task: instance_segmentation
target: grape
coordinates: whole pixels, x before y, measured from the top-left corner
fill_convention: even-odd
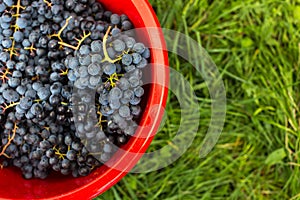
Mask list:
[[[134,46],[136,42],[134,38],[130,37],[129,37],[125,39],[125,43],[128,49],[129,48],[130,49],[134,47],[132,46]]]
[[[1,17],[1,21],[5,23],[7,23],[11,22],[12,18],[12,17],[10,13],[3,13]]]
[[[30,47],[31,45],[30,41],[28,39],[24,39],[22,42],[23,47]]]
[[[133,51],[137,52],[137,53],[141,54],[145,51],[145,47],[143,43],[135,43],[133,47]]]
[[[101,64],[103,58],[102,55],[98,54],[94,54],[93,56],[92,54],[92,63],[99,64]]]
[[[18,101],[20,96],[16,91],[9,89],[5,90],[4,90],[2,94],[4,99],[8,101],[6,102],[16,102]]]
[[[114,99],[110,98],[107,100],[109,101],[109,105],[111,109],[116,110],[120,108],[121,104],[119,100],[118,99]]]
[[[128,30],[132,29],[133,26],[131,22],[127,20],[126,20],[122,22],[122,28],[124,31],[128,31]]]
[[[141,112],[141,110],[140,106],[131,106],[131,113],[136,116],[139,116]]]
[[[79,58],[79,63],[82,65],[88,66],[91,62],[91,57],[89,55],[85,55],[85,56]]]
[[[4,3],[0,3],[0,10],[1,14],[5,9],[6,11],[6,7],[7,7]]]
[[[102,51],[102,42],[98,40],[96,40],[92,42],[91,45],[91,51],[94,53],[98,53]]]
[[[40,100],[45,100],[49,97],[51,93],[49,89],[45,87],[41,87],[37,92],[37,94]]]
[[[116,65],[111,63],[108,63],[104,66],[103,71],[104,73],[108,75],[111,75],[116,72]]]
[[[119,24],[121,19],[119,15],[117,14],[112,14],[110,17],[110,19],[111,23],[115,25]]]
[[[72,69],[76,69],[74,68],[78,67],[79,63],[77,58],[73,57],[72,57],[69,59],[68,68]]]
[[[59,5],[52,5],[51,8],[51,10],[54,15],[58,15],[62,10],[63,12],[63,6]]]
[[[26,91],[26,87],[24,86],[18,85],[20,86],[17,86],[16,90],[18,93],[19,94],[23,96],[24,95]]]
[[[88,55],[90,52],[90,47],[87,45],[82,45],[79,50],[79,53],[82,55]]]
[[[101,84],[101,77],[99,76],[91,76],[89,79],[89,83],[91,87],[92,85],[92,88],[96,87],[97,85]]]
[[[12,33],[13,35],[13,30],[9,29],[5,29],[5,31],[4,29],[2,33],[4,37],[11,37]]]
[[[124,54],[122,57],[122,64],[127,65],[125,66],[129,66],[132,62],[132,60],[133,60],[131,55],[129,54]]]
[[[143,51],[142,56],[146,59],[150,58],[150,51],[147,47],[144,52]]]
[[[19,28],[23,29],[27,27],[28,23],[28,21],[24,18],[18,18],[16,22],[16,24]]]
[[[144,92],[141,86],[142,71],[138,69],[146,67],[150,52],[142,43],[137,43],[134,37],[124,34],[117,38],[122,31],[132,29],[132,24],[126,15],[119,15],[105,10],[100,3],[93,0],[80,0],[76,3],[72,0],[50,0],[51,6],[44,2],[21,0],[21,6],[26,7],[18,13],[16,8],[8,9],[8,5],[12,5],[16,2],[12,0],[5,0],[0,2],[0,31],[0,66],[2,74],[6,73],[3,82],[0,86],[0,103],[4,108],[9,105],[6,110],[1,109],[0,122],[3,128],[0,134],[0,150],[8,141],[7,136],[12,132],[16,122],[18,126],[11,145],[8,146],[5,152],[8,156],[1,159],[1,166],[14,165],[21,169],[24,178],[46,178],[51,171],[57,171],[64,175],[71,174],[75,177],[89,175],[93,169],[101,164],[91,153],[99,153],[99,160],[103,162],[109,160],[116,150],[113,145],[125,144],[138,126],[134,121],[142,111],[140,107],[140,102]],[[103,38],[110,25],[112,28],[107,39],[107,54],[114,62],[104,61]],[[103,116],[100,129],[94,130],[101,112]],[[75,38],[81,39],[86,33],[92,33],[80,42]],[[73,95],[73,87],[79,88]],[[89,95],[95,89],[96,96]],[[81,139],[87,139],[85,144],[81,143]],[[111,85],[109,81],[113,81],[117,85]],[[79,115],[73,116],[74,110]]]
[[[100,69],[101,71],[100,65],[96,63],[93,63],[89,65],[88,68],[88,73],[93,76],[101,74],[100,73]]]
[[[121,32],[121,31],[118,27],[114,27],[111,31],[111,35],[114,37],[118,36]]]
[[[9,7],[11,7],[14,3],[14,1],[12,0],[3,0],[3,4],[4,3]]]
[[[126,118],[130,116],[130,110],[128,106],[124,105],[119,108],[119,112],[120,116]]]
[[[2,40],[2,46],[5,48],[10,48],[12,45],[12,40],[10,39],[6,39]]]
[[[7,52],[1,52],[0,55],[0,61],[4,63],[8,61],[9,59],[9,53]]]
[[[68,75],[67,75],[69,80],[73,82],[75,81],[77,77],[76,76],[73,70],[69,70]]]
[[[9,78],[8,83],[8,85],[12,88],[16,88],[20,83],[21,82],[19,78],[11,77],[13,78]]]
[[[118,86],[120,89],[125,91],[126,90],[130,87],[130,85],[129,81],[125,78],[121,77],[123,78],[120,78],[118,85]]]
[[[15,66],[15,62],[11,60],[8,60],[6,63],[6,67],[9,69],[14,69]],[[1,56],[2,52],[1,54],[0,52],[0,58]]]
[[[144,89],[141,87],[139,86],[134,89],[134,93],[136,97],[142,97],[144,93]]]
[[[72,160],[70,161],[76,160],[76,153],[77,155],[76,151],[72,150],[69,150],[66,155],[67,159]]]
[[[109,93],[109,98],[112,99],[120,99],[122,96],[122,91],[117,87],[115,87],[111,89]]]
[[[138,64],[141,62],[142,58],[142,56],[141,55],[137,53],[133,53],[132,55],[133,59],[133,64],[137,65]]]
[[[50,92],[53,94],[59,94],[61,92],[62,88],[62,83],[58,82],[54,82],[50,87]]]
[[[140,103],[141,99],[142,98],[136,97],[135,97],[131,99],[130,102],[131,105],[138,105]]]
[[[41,88],[43,86],[41,82],[34,82],[32,85],[32,89],[35,89],[33,90],[38,91],[40,87]]]
[[[10,23],[1,22],[1,24],[0,22],[1,28],[6,29],[8,29],[10,27]]]
[[[138,86],[140,82],[140,80],[135,76],[131,76],[131,78],[130,76],[128,80],[132,88],[133,87],[134,88]]]
[[[112,152],[112,146],[110,144],[106,143],[105,145],[104,143],[103,150],[104,152],[108,153]]]
[[[78,71],[81,78],[87,77],[89,75],[88,70],[89,69],[85,66],[81,66],[81,68],[80,66]]]
[[[124,51],[126,47],[125,43],[121,40],[119,39],[117,39],[113,41],[112,44],[115,51],[120,52]]]

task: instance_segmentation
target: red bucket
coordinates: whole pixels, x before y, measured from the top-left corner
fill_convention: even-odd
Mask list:
[[[94,171],[89,175],[85,177],[76,178],[60,176],[51,176],[43,180],[34,179],[30,180],[22,179],[21,172],[14,168],[8,168],[0,169],[0,199],[91,199],[104,192],[115,184],[131,170],[147,149],[159,127],[163,113],[161,108],[153,118],[153,112],[150,107],[160,105],[163,109],[166,104],[167,95],[168,91],[167,87],[169,80],[169,72],[167,67],[160,66],[168,66],[168,56],[165,50],[165,43],[161,30],[159,28],[160,26],[155,14],[150,5],[146,0],[100,0],[104,7],[116,13],[127,15],[133,23],[136,28],[151,27],[158,27],[153,35],[153,29],[150,31],[142,31],[142,36],[143,42],[147,42],[150,48],[155,43],[155,47],[162,47],[157,49],[151,49],[151,61],[152,65],[150,70],[147,74],[147,79],[151,78],[151,84],[147,85],[145,90],[143,114],[141,115],[140,126],[136,132],[135,137],[131,138],[125,146],[113,156],[112,160],[118,160],[111,168],[104,165]],[[148,124],[151,117],[151,125]],[[142,126],[148,126],[144,130]],[[161,67],[156,69],[156,65]]]

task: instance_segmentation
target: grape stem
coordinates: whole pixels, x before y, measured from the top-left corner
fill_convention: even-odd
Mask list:
[[[48,7],[52,7],[52,3],[48,2],[47,0],[43,0],[43,2],[47,4]]]
[[[63,31],[68,25],[70,20],[71,20],[72,16],[71,16],[67,18],[66,21],[66,22],[60,30],[55,34],[53,34],[49,36],[50,38],[55,37],[56,37],[61,41],[59,42],[63,42],[63,41],[61,37],[61,35]]]
[[[8,74],[9,75],[13,74],[8,70],[10,69],[6,68],[4,72],[2,71],[0,71],[0,75],[1,73],[0,78],[1,79],[4,84],[6,80],[9,80]]]
[[[16,8],[16,13],[11,16],[14,17],[15,17],[15,24],[11,25],[11,28],[15,28],[14,29],[13,31],[15,32],[20,30],[20,28],[16,23],[20,15],[20,10],[23,9],[24,11],[25,7],[23,6],[21,6],[21,0],[18,0],[16,5],[12,5],[11,7],[12,9]],[[11,60],[14,55],[17,56],[19,55],[15,47],[15,41],[13,37],[11,37],[12,41],[12,44],[10,48],[4,50],[10,53],[10,58]]]
[[[5,113],[6,110],[15,106],[19,104],[20,104],[20,102],[16,102],[14,103],[7,104],[5,103],[3,104],[4,106],[1,105],[0,108],[2,109],[2,113]]]
[[[7,142],[2,149],[1,153],[0,151],[0,156],[4,156],[8,158],[12,158],[5,153],[6,150],[13,140],[16,134],[16,129],[17,131],[18,127],[16,123],[14,123],[14,127],[12,131],[12,136],[9,132],[8,136],[8,140]],[[2,165],[1,169],[3,167]]]
[[[103,119],[103,115],[100,110],[100,106],[98,106],[97,111],[98,116],[99,114],[98,120],[98,124],[97,122],[96,126],[99,126],[101,130],[103,129],[102,124],[103,122],[107,122],[108,121]]]
[[[79,39],[75,38],[75,39],[78,43],[77,42],[77,46],[74,46],[66,43],[62,41],[61,41],[57,43],[63,46],[68,47],[75,50],[78,50],[81,45],[85,39],[91,35],[91,32],[86,33],[84,30],[83,35],[82,37],[81,35],[81,39]]]
[[[32,55],[36,49],[34,46],[34,43],[32,43],[30,47],[26,47],[23,49],[28,50],[29,50]]]
[[[106,62],[114,63],[121,60],[123,58],[120,56],[117,58],[113,60],[109,57],[106,46],[107,45],[107,41],[109,33],[111,29],[111,26],[109,26],[106,32],[106,33],[103,38],[103,47],[104,59],[100,62],[103,62],[108,61]]]

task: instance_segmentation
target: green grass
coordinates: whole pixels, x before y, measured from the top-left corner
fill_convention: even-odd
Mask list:
[[[181,72],[192,85],[199,98],[199,103],[201,115],[199,130],[193,144],[181,158],[171,165],[159,171],[143,174],[129,174],[116,185],[96,199],[166,199],[170,200],[187,199],[300,199],[300,77],[300,1],[285,0],[251,0],[239,1],[227,0],[222,1],[204,0],[150,0],[163,27],[179,31],[187,34],[199,42],[208,52],[218,67],[223,79],[226,88],[227,100],[227,113],[225,125],[218,143],[210,154],[202,159],[198,158],[201,143],[209,125],[211,115],[210,98],[201,75],[194,72],[192,67],[174,55],[170,55],[170,66]],[[177,130],[180,113],[176,99],[170,94],[167,109],[168,114],[166,124],[158,134],[148,150],[152,151],[166,145],[174,136]]]

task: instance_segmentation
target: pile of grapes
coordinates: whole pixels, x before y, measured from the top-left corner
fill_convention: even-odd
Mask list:
[[[11,165],[20,168],[25,179],[38,178],[45,178],[53,171],[66,175],[71,174],[75,177],[88,175],[94,169],[109,160],[119,146],[125,144],[134,133],[137,127],[137,120],[141,112],[140,102],[144,92],[142,85],[142,69],[147,66],[150,52],[143,43],[136,41],[135,37],[126,31],[133,29],[133,25],[126,15],[118,15],[104,9],[102,5],[95,0],[0,0],[0,169]]]

